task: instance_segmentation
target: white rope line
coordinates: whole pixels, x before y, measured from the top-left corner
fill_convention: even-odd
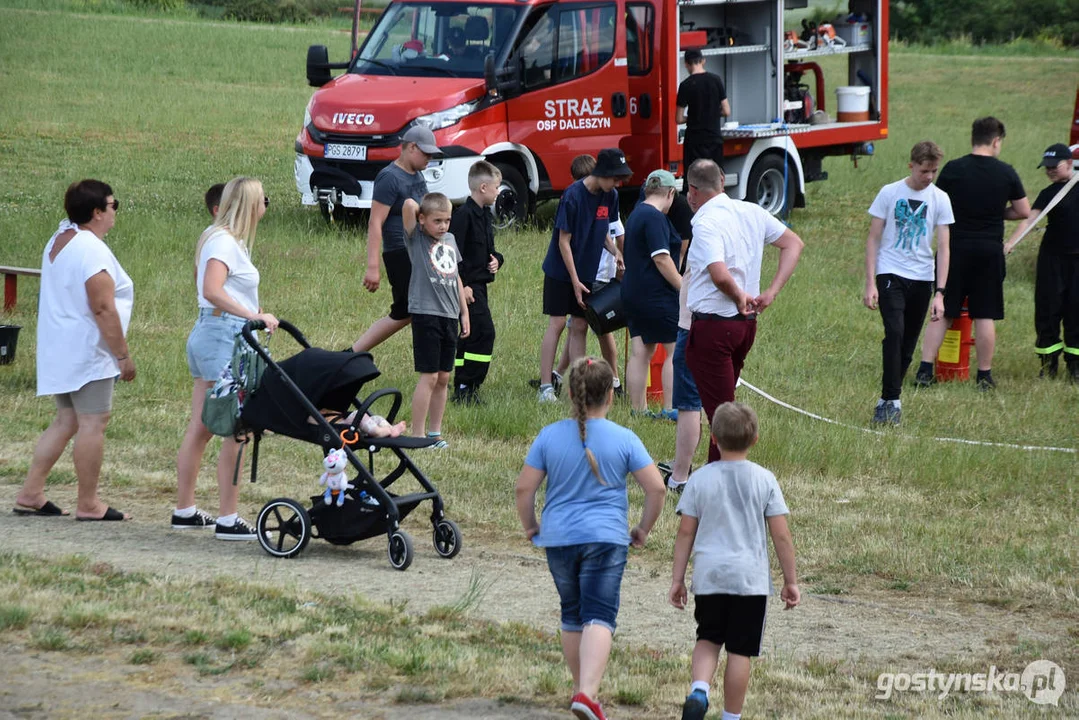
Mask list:
[[[895,434],[840,422],[802,409],[785,402],[752,385],[740,377],[737,384],[744,387],[774,404],[805,416],[834,425],[871,434],[895,436]],[[930,439],[940,442],[990,447],[996,447],[1029,451],[1062,452],[1072,454],[1079,453],[1076,448],[1028,445],[973,440],[960,438],[930,437]],[[898,435],[910,439],[921,439],[916,436],[906,435]]]

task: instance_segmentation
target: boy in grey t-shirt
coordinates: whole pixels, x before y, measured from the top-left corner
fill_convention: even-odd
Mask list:
[[[713,416],[711,429],[723,459],[710,463],[691,475],[676,510],[682,516],[675,544],[672,584],[668,598],[673,606],[684,610],[687,600],[685,576],[690,554],[694,553],[693,588],[698,639],[693,654],[691,691],[683,706],[683,720],[702,720],[707,712],[710,685],[717,668],[720,648],[725,645],[727,650],[723,720],[739,720],[750,676],[750,658],[760,654],[767,600],[772,591],[766,535],[771,534],[785,581],[780,596],[789,610],[800,603],[793,545],[786,517],[790,513],[773,473],[747,459],[748,451],[758,440],[758,421],[755,412],[745,404],[730,402],[719,405]]]
[[[411,276],[408,288],[408,310],[412,317],[413,352],[415,369],[420,375],[412,401],[412,435],[424,436],[429,415],[431,425],[425,436],[438,439],[432,446],[441,449],[449,446],[441,437],[441,423],[447,400],[449,379],[455,364],[457,336],[468,337],[470,330],[469,315],[462,282],[458,271],[461,255],[453,235],[448,232],[452,209],[449,199],[441,193],[427,193],[419,206],[413,199],[406,200],[402,210],[406,246],[411,260]]]

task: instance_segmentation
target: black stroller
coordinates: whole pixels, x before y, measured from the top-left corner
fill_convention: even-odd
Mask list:
[[[289,558],[300,554],[313,536],[337,545],[345,545],[386,533],[390,565],[399,570],[406,570],[414,557],[411,537],[399,527],[401,521],[424,500],[432,501],[433,542],[437,553],[446,559],[456,556],[462,548],[461,532],[455,522],[445,518],[442,499],[434,486],[404,451],[431,446],[436,440],[412,437],[376,438],[360,435],[360,418],[382,397],[393,398],[387,419],[392,425],[402,402],[402,393],[395,388],[377,390],[361,402],[356,398],[361,386],[381,375],[369,353],[334,352],[311,347],[298,328],[282,320],[279,325],[304,349],[277,364],[252,332],[264,328],[262,321],[249,321],[242,329],[242,338],[267,364],[257,389],[246,398],[241,411],[242,426],[253,433],[251,481],[256,481],[259,443],[265,430],[321,446],[324,454],[335,448],[343,448],[356,475],[342,505],[325,503],[321,494],[310,497],[310,508],[295,500],[283,497],[266,502],[256,521],[258,539],[264,550],[275,557]],[[379,482],[374,473],[374,456],[384,449],[395,454],[398,465]],[[406,471],[414,475],[423,492],[397,496],[388,490]],[[356,457],[361,448],[369,454],[367,466]],[[356,414],[351,422],[343,420],[353,408]],[[331,419],[322,415],[321,409],[329,410]]]

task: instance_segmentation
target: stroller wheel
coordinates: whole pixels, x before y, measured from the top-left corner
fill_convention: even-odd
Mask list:
[[[391,566],[396,570],[405,571],[410,565],[413,558],[413,545],[410,536],[405,532],[401,530],[397,530],[390,537],[388,547],[388,555]]]
[[[266,503],[260,512],[256,523],[259,543],[268,554],[277,557],[288,558],[296,556],[305,548],[312,536],[312,524],[306,509],[297,501],[287,498],[277,498]]]
[[[455,557],[460,551],[462,547],[462,538],[459,526],[453,521],[445,519],[436,522],[433,533],[433,540],[436,551],[442,558],[449,559]]]

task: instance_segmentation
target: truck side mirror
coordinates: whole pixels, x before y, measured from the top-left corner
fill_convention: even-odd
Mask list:
[[[326,46],[320,45],[313,45],[308,48],[306,70],[307,80],[309,85],[315,87],[321,87],[330,82],[332,78],[328,56],[328,50]]]
[[[511,55],[504,67],[496,67],[495,54],[490,52],[484,59],[484,75],[487,89],[489,94],[507,98],[519,95],[521,90],[520,75],[518,68],[519,62],[515,55]]]

